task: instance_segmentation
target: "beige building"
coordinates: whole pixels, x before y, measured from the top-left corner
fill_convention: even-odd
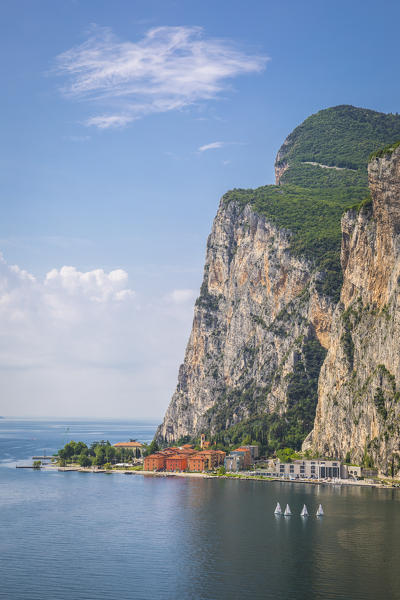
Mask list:
[[[117,449],[121,449],[132,450],[133,452],[133,456],[138,458],[143,456],[143,445],[139,442],[134,441],[136,442],[120,442],[113,445]]]
[[[241,448],[247,449],[250,451],[252,463],[256,462],[255,461],[259,456],[259,447],[256,445],[242,445]]]
[[[233,454],[233,453],[225,457],[224,464],[226,471],[231,472],[236,472],[244,468],[244,458],[243,454],[239,453]]]

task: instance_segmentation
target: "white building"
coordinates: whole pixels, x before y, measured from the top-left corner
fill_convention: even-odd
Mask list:
[[[270,469],[262,474],[274,477],[280,477],[292,479],[315,479],[338,478],[346,478],[348,474],[343,471],[341,462],[337,460],[296,460],[290,463],[284,463],[277,459],[270,463]]]

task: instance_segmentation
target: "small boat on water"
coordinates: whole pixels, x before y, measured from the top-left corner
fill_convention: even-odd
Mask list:
[[[306,505],[304,503],[303,508],[301,512],[301,516],[304,517],[308,517],[309,515]]]
[[[284,516],[291,516],[292,514],[292,513],[288,504],[287,504],[285,509]]]
[[[274,514],[279,515],[283,514],[282,513],[282,511],[279,501],[276,506],[276,510],[275,508]]]
[[[317,510],[316,515],[317,517],[324,516],[324,512],[321,504],[320,504]]]

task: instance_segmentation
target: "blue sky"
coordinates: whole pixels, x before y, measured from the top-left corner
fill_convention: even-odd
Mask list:
[[[0,315],[0,384],[5,392],[0,402],[0,414],[75,415],[161,417],[175,385],[191,323],[194,299],[201,281],[206,240],[222,193],[233,187],[254,187],[272,182],[275,153],[288,133],[309,115],[325,107],[346,103],[386,112],[400,111],[398,29],[400,6],[397,2],[343,1],[213,1],[90,1],[17,1],[1,4],[2,133],[0,147],[2,213],[0,238],[3,311]]]

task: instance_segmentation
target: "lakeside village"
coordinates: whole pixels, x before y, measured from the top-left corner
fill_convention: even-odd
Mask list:
[[[276,456],[269,458],[259,456],[259,445],[245,444],[227,452],[212,446],[202,434],[198,447],[188,443],[178,446],[173,446],[159,449],[155,441],[148,445],[133,440],[112,445],[108,441],[95,442],[89,447],[82,442],[70,442],[52,458],[52,466],[62,470],[76,470],[88,472],[123,472],[127,474],[135,472],[154,475],[194,475],[210,477],[214,476],[295,481],[315,483],[356,483],[362,485],[398,485],[391,480],[378,479],[378,473],[375,469],[347,464],[335,459],[303,457],[289,448],[276,451]],[[35,462],[38,469],[42,466],[39,460]]]

